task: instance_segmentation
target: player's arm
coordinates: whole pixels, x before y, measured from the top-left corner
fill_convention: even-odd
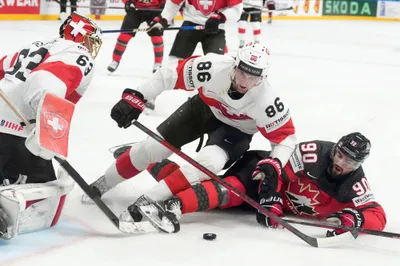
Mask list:
[[[149,79],[144,83],[137,87],[136,91],[140,92],[143,95],[144,99],[154,99],[164,91],[167,90],[180,89],[190,91],[198,89],[210,81],[215,76],[214,74],[217,63],[212,55],[199,57],[195,56],[169,64],[164,66]]]
[[[382,231],[386,224],[386,215],[381,205],[376,201],[374,196],[365,177],[364,177],[355,183],[347,193],[354,195],[351,200],[344,209],[327,217],[327,220],[333,222],[346,226],[374,230]],[[330,236],[337,235],[342,233],[345,231],[338,229],[332,231],[328,231],[326,235]]]
[[[34,111],[37,110],[39,102],[45,93],[51,93],[61,98],[64,98],[74,103],[77,103],[89,84],[92,74],[93,63],[91,57],[85,53],[80,53],[76,52],[69,52],[62,55],[51,56],[32,71],[26,81],[26,88],[24,96],[24,101],[31,106]]]
[[[161,14],[161,17],[164,18],[170,23],[179,11],[180,7],[184,1],[185,0],[167,0],[165,4],[164,8]]]
[[[14,52],[14,53],[0,57],[0,80],[4,78],[6,70],[14,66],[14,65],[17,60],[19,53],[20,52]]]
[[[263,136],[270,141],[272,147],[271,156],[273,158],[278,158],[283,167],[287,163],[294,150],[297,140],[295,134],[295,128],[292,120],[290,111],[282,101],[280,97],[276,97],[272,103],[266,106],[266,108],[260,109],[260,118],[256,120],[257,126],[258,129]]]

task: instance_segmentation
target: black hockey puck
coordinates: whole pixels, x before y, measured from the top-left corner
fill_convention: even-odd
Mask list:
[[[204,233],[203,235],[203,239],[208,240],[215,240],[217,236],[216,234],[212,233]]]

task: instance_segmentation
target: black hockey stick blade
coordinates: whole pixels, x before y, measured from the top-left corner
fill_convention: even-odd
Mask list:
[[[358,235],[357,232],[347,233],[338,236],[327,238],[318,238],[306,235],[302,232],[284,220],[273,213],[262,207],[259,203],[255,201],[244,193],[225,181],[203,166],[186,154],[169,143],[161,137],[152,131],[136,120],[130,123],[134,125],[164,146],[208,176],[209,177],[226,188],[230,191],[253,207],[261,213],[269,217],[286,229],[310,245],[314,247],[329,247],[338,245],[343,244],[351,240],[356,239]]]

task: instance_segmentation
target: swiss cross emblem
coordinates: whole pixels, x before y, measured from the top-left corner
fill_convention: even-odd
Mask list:
[[[73,29],[71,32],[72,35],[76,37],[78,34],[82,34],[80,35],[84,36],[88,33],[87,32],[84,28],[85,24],[83,21],[78,21],[80,22],[76,23],[73,21],[71,21],[70,24]]]
[[[214,8],[217,0],[196,0],[197,2],[198,9],[201,13],[205,15],[209,15],[210,13],[214,11]]]
[[[61,138],[64,136],[69,125],[67,120],[57,114],[50,112],[43,112],[45,127],[51,136],[56,139]]]
[[[250,61],[251,61],[255,63],[257,62],[258,58],[258,56],[254,55],[250,55]]]

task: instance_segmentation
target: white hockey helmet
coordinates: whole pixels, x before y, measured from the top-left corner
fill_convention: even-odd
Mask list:
[[[270,53],[267,47],[259,43],[249,42],[242,48],[238,52],[236,58],[235,66],[242,71],[251,75],[256,76],[266,77],[268,72],[269,64],[269,57]]]

